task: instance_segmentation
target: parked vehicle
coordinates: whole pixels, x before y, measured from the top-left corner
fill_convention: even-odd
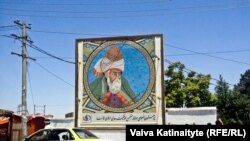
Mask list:
[[[89,131],[81,128],[51,128],[47,129],[41,129],[34,133],[24,139],[24,141],[52,141],[50,140],[57,141],[69,140],[74,141],[107,141],[109,140],[100,139],[95,135]]]

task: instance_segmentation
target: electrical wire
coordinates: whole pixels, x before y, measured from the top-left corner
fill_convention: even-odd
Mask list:
[[[212,55],[206,54],[208,53],[203,53],[191,50],[186,49],[179,47],[178,47],[174,45],[168,44],[166,43],[165,45],[169,47],[176,48],[177,49],[186,51],[191,52],[195,54],[197,54],[210,57],[213,58],[220,59],[221,60],[228,61],[232,62],[246,65],[250,65],[250,63],[239,61],[231,59],[229,59],[225,58]]]
[[[193,72],[194,72],[198,74],[202,74],[203,73],[198,73],[197,72],[192,70],[185,67],[184,70],[184,72],[188,73]],[[165,62],[171,65],[172,64],[174,63],[167,59],[164,59],[164,63]],[[221,80],[211,77],[211,79],[216,81],[217,82]],[[225,82],[229,85],[233,86],[235,85]],[[212,83],[210,83],[215,86],[217,85]]]
[[[58,107],[63,106],[73,106],[75,104],[62,104],[58,105],[45,105],[47,106],[51,106],[55,107],[60,106]]]
[[[38,2],[34,3],[16,2],[0,2],[3,4],[7,4],[18,5],[22,4],[23,5],[37,5],[54,6],[104,6],[111,5],[109,6],[120,5],[125,5],[140,4],[140,5],[143,4],[158,4],[165,3],[171,0],[159,0],[155,1],[157,0],[151,1],[141,1],[135,2],[134,0],[131,2],[120,2],[118,3],[114,2],[96,3],[50,3]]]
[[[53,58],[67,63],[74,64],[75,64],[75,62],[69,61],[62,58],[56,56],[52,54],[47,52],[48,51],[45,51],[37,46],[36,46],[32,44],[30,44],[29,41],[26,45],[40,52]],[[0,36],[14,39],[21,41],[21,39],[11,36],[7,35],[0,35]]]
[[[213,5],[198,6],[184,7],[175,8],[169,9],[154,9],[140,10],[128,11],[130,10],[124,11],[97,11],[101,14],[108,13],[129,13],[133,12],[137,14],[139,12],[161,12],[161,13],[157,14],[147,14],[141,15],[143,14],[137,15],[134,14],[132,15],[107,16],[67,16],[39,15],[20,14],[6,13],[0,13],[0,14],[4,15],[21,16],[29,17],[42,18],[85,18],[95,19],[108,18],[123,18],[136,17],[155,16],[161,16],[167,14],[172,14],[170,13],[162,13],[163,10],[164,11],[169,12],[173,12],[182,10],[182,14],[183,13],[187,13],[187,11],[183,11],[184,10],[192,10],[197,9],[202,11],[206,11],[225,10],[239,8],[243,8],[250,7],[249,3],[250,1],[244,1],[242,2],[237,2],[229,4]],[[37,11],[36,9],[36,12],[32,12],[32,13],[41,12],[54,12],[63,13],[63,11]],[[66,11],[64,12],[73,13],[85,13],[83,12]],[[15,9],[7,9],[10,10],[20,11],[21,10]],[[31,12],[32,11],[24,10],[23,11]],[[93,13],[98,13],[95,11],[93,11]],[[209,9],[204,9],[204,8],[208,8]],[[88,13],[92,13],[90,12],[85,12]],[[180,14],[180,12],[176,13],[179,14]]]
[[[7,31],[14,30],[18,30],[18,27],[15,25],[9,25],[5,26],[0,26],[0,31]]]
[[[101,34],[97,34],[85,33],[87,34],[83,33],[71,32],[66,32],[52,31],[37,30],[33,30],[33,29],[29,31],[33,32],[44,33],[59,34],[63,34],[74,35],[84,35],[99,36],[115,36],[115,35]]]
[[[32,44],[27,44],[28,46],[40,52],[53,58],[67,63],[74,64],[75,64],[75,62],[69,61],[61,58],[49,53],[46,51],[45,51],[38,47]]]
[[[6,31],[15,30],[17,29],[0,29],[0,31]]]
[[[234,53],[245,52],[243,53],[248,52],[250,51],[250,49],[246,49],[244,50],[234,50],[224,51],[210,52],[202,52],[202,54],[221,54],[230,53]],[[194,53],[191,53],[187,54],[166,54],[165,56],[171,57],[172,56],[190,56],[195,55],[199,55],[201,54]]]
[[[185,67],[183,71],[187,73],[187,74],[191,72],[194,72],[196,73],[198,72],[188,69]],[[174,64],[172,62],[166,59],[163,61],[166,62],[171,65],[172,64]],[[217,85],[210,82],[208,83],[215,86]],[[199,74],[200,74],[202,73],[197,73]],[[212,79],[212,78],[211,77],[211,79]]]
[[[32,58],[41,59],[55,59],[51,57],[47,57],[37,56],[32,56]],[[75,60],[75,57],[59,57],[63,59],[68,59]]]
[[[74,88],[74,85],[68,82],[54,73],[49,70],[40,64],[35,61],[33,62],[43,69],[49,73],[53,76],[60,80],[66,84]]]
[[[186,51],[191,52],[194,54],[207,56],[210,57],[218,59],[232,62],[246,65],[250,65],[250,63],[239,61],[231,59],[224,58],[212,55],[209,54],[212,54],[226,53],[239,52],[243,52],[250,51],[250,50],[238,50],[230,51],[214,52],[207,52],[203,53],[191,50],[185,49],[180,47],[174,46],[176,45],[168,44],[166,43],[165,45],[169,47],[170,47]],[[61,58],[53,55],[47,52],[32,44],[27,44],[27,45],[36,50],[51,57],[59,60],[65,62],[72,64],[75,64],[75,62],[68,61]],[[5,37],[9,37],[14,39],[16,38],[6,35],[0,35],[1,36]],[[67,35],[67,32],[58,32],[58,34],[62,34],[66,33]],[[74,34],[79,34],[77,33],[71,33]],[[190,55],[192,55],[193,54],[187,54]],[[44,32],[46,32],[45,30]],[[186,55],[188,55],[186,54],[184,54]]]
[[[77,13],[81,14],[86,13],[102,13],[100,14],[107,13],[129,13],[134,12],[132,13],[145,12],[153,12],[157,11],[161,12],[163,11],[180,10],[198,9],[205,8],[212,8],[225,7],[223,8],[230,6],[246,6],[247,3],[248,5],[250,1],[239,1],[235,2],[212,5],[208,5],[192,6],[185,7],[167,8],[160,9],[160,8],[155,9],[133,10],[128,10],[110,11],[112,10],[106,11],[74,11],[56,10],[32,10],[22,9],[4,8],[0,8],[0,9],[5,10],[13,11],[28,12],[33,12],[50,13],[72,13],[76,14]],[[139,2],[137,3],[132,3],[135,4],[140,4],[140,5],[144,4],[148,4],[149,3],[143,2]],[[106,5],[112,5],[112,6],[117,3],[112,2]],[[160,4],[155,1],[153,2],[149,2],[150,5],[151,3],[156,4]],[[54,5],[68,5],[66,4],[51,4]],[[125,3],[124,3],[118,3],[116,4],[125,5]],[[82,4],[72,4],[75,5],[79,6]],[[131,3],[126,3],[129,4],[133,4]],[[101,5],[103,4],[99,4],[97,5]],[[25,4],[28,5],[29,3]],[[37,4],[38,3],[34,4],[37,5]],[[38,4],[41,5],[43,4]],[[17,4],[16,2],[15,4]],[[96,5],[95,3],[94,5]],[[23,2],[22,3],[23,5]]]
[[[13,27],[17,27],[17,25],[8,25],[6,26],[0,26],[0,28],[8,28]]]
[[[23,14],[18,14],[2,13],[0,11],[0,15],[18,16],[22,17],[26,17],[41,18],[58,18],[63,19],[61,18],[72,19],[100,19],[115,18],[131,18],[133,17],[138,18],[142,17],[155,16],[160,16],[159,14],[157,15],[153,14],[137,15],[132,15],[116,16],[57,16],[53,15],[55,16],[51,15],[39,15]]]
[[[16,38],[9,35],[0,35],[1,36],[3,37],[15,39]]]
[[[99,14],[116,13],[130,13],[147,12],[160,12],[169,10],[171,9],[155,9],[139,10],[122,10],[116,11],[112,10],[114,11],[109,10],[103,11],[73,11],[57,10],[32,10],[16,9],[4,8],[0,8],[0,10],[14,11],[17,12],[15,11],[25,12],[29,12],[34,13],[32,12],[41,13],[52,13],[69,14]]]
[[[33,105],[35,105],[33,94],[32,86],[31,83],[32,85],[29,72],[29,67],[27,67],[28,81],[29,79],[28,83],[29,81],[30,91],[32,99]],[[28,64],[28,66],[29,66],[29,65]]]

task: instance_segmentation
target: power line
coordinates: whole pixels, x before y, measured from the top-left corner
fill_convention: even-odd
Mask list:
[[[211,55],[204,53],[199,52],[190,50],[175,46],[170,44],[166,44],[166,46],[178,49],[186,51],[191,52],[195,54],[203,55],[206,56],[218,59],[232,62],[246,65],[250,65],[250,63],[243,62],[231,59],[224,58],[212,55]]]
[[[0,28],[8,28],[13,27],[17,27],[17,25],[9,25],[7,26],[0,26]]]
[[[232,53],[247,52],[249,52],[250,50],[250,49],[247,49],[243,50],[234,50],[224,51],[210,52],[202,52],[202,54],[219,54]],[[188,54],[169,54],[167,55],[168,54],[164,55],[170,57],[173,56],[188,56],[199,55],[201,54],[194,53],[190,53]]]
[[[49,106],[55,107],[60,106],[58,107],[62,106],[73,106],[75,104],[59,104],[61,105],[57,104],[59,105],[47,105],[45,106]]]
[[[34,56],[31,58],[42,59],[55,59],[51,57],[46,57],[38,56]],[[68,59],[75,60],[75,57],[59,57],[63,59]]]
[[[43,50],[37,46],[36,46],[32,44],[31,43],[30,41],[27,45],[32,48],[40,52],[53,58],[67,63],[74,64],[75,64],[75,62],[69,61],[64,59],[51,54],[46,51]],[[21,39],[20,38],[16,36],[4,35],[0,35],[0,36],[14,39],[21,41]]]
[[[4,13],[0,13],[0,15],[18,16],[22,17],[26,17],[41,18],[59,18],[74,19],[98,19],[113,18],[125,18],[140,17],[155,16],[160,16],[158,15],[153,14],[143,15],[132,15],[116,16],[94,16],[96,17],[92,16],[61,16],[45,15],[38,15],[22,14],[16,14]],[[160,15],[162,15],[161,13]]]
[[[68,5],[75,6],[84,6],[82,5],[91,6],[104,6],[111,5],[109,6],[120,5],[129,5],[138,4],[142,5],[151,4],[160,4],[165,3],[172,0],[161,0],[157,1],[155,0],[152,2],[153,1],[147,2],[143,1],[137,2],[123,2],[115,3],[117,2],[105,3],[99,3],[101,2],[95,3],[63,3],[31,3],[19,2],[21,3],[15,2],[16,3],[10,2],[1,2],[1,4],[10,4],[17,5],[15,4],[21,5],[19,4],[28,5],[43,5],[60,6],[70,6]],[[183,7],[173,8],[176,9],[181,9],[194,8],[192,9],[198,8],[202,8],[213,7],[220,6],[225,7],[223,6],[237,5],[242,4],[244,5],[249,3],[249,1],[238,1],[236,2],[226,3],[214,5],[207,5],[197,6]],[[7,10],[18,10],[16,9],[4,9]],[[162,9],[165,10],[173,10],[171,9]],[[30,11],[28,10],[22,10],[25,11]],[[50,11],[48,12],[52,12],[54,11]],[[148,10],[143,10],[146,11]],[[152,10],[153,12],[153,9]]]
[[[0,29],[0,31],[6,31],[15,30],[17,29]]]
[[[191,72],[195,72],[196,74],[200,74],[202,73],[197,73],[197,72],[186,68],[185,66],[183,71],[187,73],[187,74]],[[164,62],[166,62],[171,65],[172,64],[174,63],[169,60],[165,59],[164,58]],[[210,84],[215,86],[217,85],[210,82]],[[212,79],[212,78],[211,77],[211,79]]]
[[[211,77],[211,79],[217,81],[217,82],[221,80]],[[190,72],[194,70],[189,69],[185,67],[185,69],[189,71]],[[235,85],[225,82],[229,85],[233,86]],[[196,71],[194,71],[194,72],[195,72]]]
[[[199,52],[186,49],[175,46],[170,44],[165,44],[169,47],[175,48],[186,51],[191,52],[193,53],[191,54],[185,54],[169,55],[165,55],[168,56],[176,56],[193,55],[202,55],[210,57],[227,61],[229,61],[242,64],[249,65],[250,65],[250,63],[248,63],[240,61],[224,58],[216,56],[210,55],[211,54],[216,54],[227,53],[244,52],[250,51],[249,49],[241,50],[224,51],[216,52]],[[47,51],[42,50],[36,46],[35,47],[32,43],[32,45],[28,45],[31,47],[41,52],[42,53],[43,53],[54,58],[68,63],[75,64],[75,62],[71,62],[55,56],[46,52]],[[79,35],[84,33],[63,32],[46,31],[39,30],[37,32],[36,30],[34,32],[52,33],[59,34],[75,34]],[[83,34],[86,35],[102,35],[100,34]],[[8,37],[10,36],[4,35],[0,35],[3,36]]]
[[[17,25],[8,25],[6,26],[0,26],[0,31],[5,31],[14,30],[18,29]]]
[[[85,33],[87,34],[83,33],[71,32],[66,32],[52,31],[37,30],[31,30],[31,32],[45,33],[56,34],[61,34],[76,35],[87,35],[102,36],[115,36],[113,35],[101,34],[97,34]]]
[[[139,10],[120,10],[116,11],[112,10],[114,11],[109,10],[103,11],[73,11],[57,10],[34,10],[14,9],[0,8],[0,9],[5,10],[12,11],[29,12],[33,12],[48,13],[52,13],[69,14],[96,14],[117,13],[130,13],[147,12],[158,12],[170,10],[172,9],[155,9]]]
[[[75,64],[75,62],[69,61],[62,58],[56,56],[49,53],[34,45],[29,43],[28,45],[27,43],[28,46],[40,52],[53,58],[67,63],[74,64]],[[21,41],[21,39],[13,36],[7,35],[0,35],[0,36],[14,39]]]
[[[140,5],[143,4],[157,4],[157,3],[159,4],[168,2],[169,0],[165,1],[167,0],[156,0],[158,1],[154,0],[156,1],[142,1],[134,2],[136,1],[128,2],[120,2],[118,3],[114,2],[96,3],[45,3],[39,2],[33,3],[17,2],[0,2],[3,4],[10,4],[17,5],[15,4],[19,5],[21,4],[24,5],[37,5],[54,6],[104,6],[111,5],[109,6],[120,5],[125,5],[140,4]]]
[[[243,1],[245,2],[230,3],[235,5],[231,6],[230,4],[224,5],[226,4],[220,5],[216,5],[200,6],[182,7],[178,8],[160,9],[156,9],[140,10],[128,11],[130,10],[124,11],[101,11],[99,12],[100,14],[107,13],[122,13],[127,12],[125,13],[136,12],[134,13],[143,12],[158,12],[162,11],[171,12],[171,10],[175,12],[177,10],[193,10],[195,9],[208,11],[223,10],[239,8],[243,8],[248,7],[250,6],[245,4],[249,4],[250,1]],[[2,13],[0,13],[0,14],[4,15],[21,16],[29,17],[42,18],[76,18],[88,18],[92,19],[105,18],[123,18],[136,17],[155,16],[161,16],[167,14],[172,14],[170,13],[150,14],[146,14],[142,15],[143,14],[137,15],[134,14],[132,15],[107,16],[62,16],[44,15],[38,15],[20,14]],[[78,12],[70,11],[66,11],[64,12],[73,13],[92,13],[92,12]],[[61,13],[64,11],[36,11],[39,12],[56,12]],[[32,11],[24,10],[23,11],[31,12]],[[15,11],[19,11],[21,10],[15,9]],[[205,8],[212,8],[210,9],[203,9]],[[93,13],[97,13],[94,10]],[[185,13],[187,13],[187,11],[182,12]],[[181,12],[177,13],[178,14]],[[10,8],[9,10],[11,10]],[[241,4],[243,5],[240,5]]]
[[[4,13],[0,13],[1,15],[18,16],[26,17],[41,18],[58,18],[75,19],[96,19],[113,18],[131,18],[135,17],[135,18],[155,16],[162,16],[168,14],[175,14],[188,13],[186,12],[179,12],[177,13],[167,13],[151,14],[140,14],[134,15],[136,14],[130,15],[122,15],[114,16],[110,15],[106,16],[67,16],[45,15],[38,15],[22,14],[18,14]],[[250,7],[250,5],[245,5],[243,6],[229,7],[225,7],[214,9],[204,10],[207,11],[224,10],[239,8],[241,8]],[[115,13],[117,12],[112,12]]]
[[[9,35],[0,35],[1,36],[3,37],[15,39],[15,38]]]
[[[38,51],[51,57],[64,62],[72,64],[75,64],[75,62],[68,61],[66,60],[51,54],[47,52],[36,46],[32,44],[27,44],[28,46]]]
[[[203,52],[198,54],[198,53],[182,54],[174,54],[164,55],[169,57],[172,56],[182,56],[195,55],[199,55],[208,54],[206,55],[213,54],[217,54],[232,53],[245,52],[249,52],[250,50],[250,49],[244,49],[240,50],[233,50],[225,51],[209,52]],[[52,31],[36,30],[31,30],[31,32],[49,33],[50,35],[50,33],[55,34],[65,34],[80,35],[90,35],[105,36],[116,36],[114,35],[95,34],[86,33],[72,32],[62,32]],[[34,57],[37,58],[46,58],[44,57]],[[61,57],[64,58],[73,58],[71,57]]]
[[[57,75],[46,68],[44,67],[40,64],[36,62],[33,62],[43,69],[49,73],[53,76],[65,83],[72,87],[74,87],[74,85],[68,82],[62,78]]]
[[[27,68],[28,79],[29,81],[28,80],[29,83],[31,95],[32,99],[33,105],[35,105],[33,94],[32,86],[31,83],[32,85],[29,72],[29,65]]]
[[[194,55],[202,55],[218,59],[233,62],[248,65],[250,65],[250,63],[248,63],[240,61],[224,58],[216,56],[210,55],[211,54],[216,54],[229,53],[242,52],[246,52],[250,51],[249,49],[241,50],[222,51],[218,52],[198,52],[182,48],[169,44],[165,44],[169,47],[175,48],[186,51],[191,52],[193,53],[191,54],[184,54],[168,55],[165,56],[177,56]],[[51,57],[68,63],[75,64],[75,62],[68,61],[63,59],[64,58],[58,57],[57,57],[43,50],[32,44],[28,44],[28,46],[32,47],[34,49]],[[50,33],[59,34],[74,34],[79,35],[84,33],[63,32],[48,31],[36,30],[31,30],[34,32]],[[83,34],[86,35],[103,35],[101,34]],[[13,38],[13,37],[6,35],[0,35],[0,36],[9,37]],[[40,57],[35,57],[38,58]],[[42,58],[41,56],[40,58]]]
[[[198,74],[203,74],[201,73],[197,73],[197,72],[192,70],[185,67],[184,70],[184,72],[189,73],[190,72],[194,72]],[[164,59],[164,62],[166,62],[171,65],[172,64],[174,63],[167,59]],[[217,82],[221,80],[211,77],[211,79],[217,81]],[[229,85],[233,86],[235,85],[225,82]],[[217,85],[212,83],[210,83],[215,86]],[[185,72],[185,70],[186,70],[186,71]]]

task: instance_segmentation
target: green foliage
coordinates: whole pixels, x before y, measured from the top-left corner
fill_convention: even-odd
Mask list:
[[[213,95],[211,93],[208,89],[209,88],[210,80],[211,79],[210,75],[206,75],[198,74],[192,71],[187,74],[187,76],[184,75],[184,72],[185,66],[179,62],[175,62],[177,63],[170,64],[167,70],[165,70],[165,98],[167,107],[188,107],[209,106],[213,106],[216,104],[217,98]]]
[[[239,82],[237,86],[239,89],[241,94],[246,95],[248,97],[250,97],[250,70],[248,70],[243,74],[241,74],[240,82]]]
[[[229,87],[228,83],[224,80],[223,79],[221,75],[220,78],[218,82],[217,81],[217,85],[215,88],[215,93],[218,98],[217,108],[218,110],[218,114],[223,120],[225,124],[244,124],[248,121],[250,120],[250,100],[248,96],[244,93],[244,94],[241,93],[239,85],[234,87],[233,91],[229,89]],[[238,84],[242,83],[241,79],[240,78],[240,83]]]
[[[217,84],[215,88],[215,94],[217,97],[218,98],[217,109],[218,114],[226,124],[229,122],[237,122],[233,119],[230,119],[232,115],[232,112],[228,112],[231,111],[232,106],[231,101],[235,98],[232,96],[234,96],[232,92],[229,88],[229,87],[228,83],[224,80],[223,79],[221,75],[220,74],[219,81],[217,81]]]

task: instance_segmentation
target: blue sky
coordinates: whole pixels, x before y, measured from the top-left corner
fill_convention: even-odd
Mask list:
[[[220,73],[226,81],[231,84],[235,84],[239,82],[240,75],[250,68],[250,39],[250,1],[248,0],[142,0],[77,0],[73,1],[67,0],[53,0],[55,1],[43,0],[39,1],[29,0],[22,2],[22,0],[0,0],[0,82],[1,86],[0,91],[0,108],[16,111],[19,104],[21,104],[21,60],[19,56],[11,55],[11,52],[21,53],[21,43],[17,40],[12,39],[4,36],[12,34],[21,35],[21,30],[16,27],[12,27],[13,23],[16,19],[31,24],[31,30],[27,31],[29,38],[34,41],[34,45],[54,55],[69,61],[74,61],[75,49],[75,39],[84,38],[132,35],[159,34],[163,34],[164,40],[164,58],[172,62],[181,61],[188,69],[205,74],[210,74],[214,78],[218,80]],[[27,102],[29,113],[33,114],[33,105],[41,106],[46,105],[46,113],[53,113],[56,117],[63,118],[65,113],[74,111],[74,97],[75,69],[74,65],[57,60],[43,54],[27,46],[29,56],[37,59],[36,62],[29,60],[27,80],[28,88]],[[43,112],[42,109],[37,107],[36,112]],[[211,83],[216,84],[216,80],[211,80]],[[164,66],[166,68],[169,64],[166,62]]]

